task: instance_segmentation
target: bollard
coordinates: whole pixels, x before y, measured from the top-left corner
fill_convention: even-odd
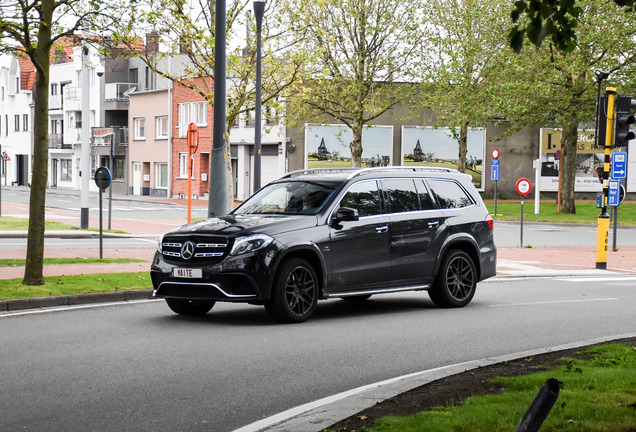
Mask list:
[[[550,378],[545,382],[522,419],[513,432],[537,432],[547,417],[558,397],[560,389],[563,387],[563,383],[556,379]]]

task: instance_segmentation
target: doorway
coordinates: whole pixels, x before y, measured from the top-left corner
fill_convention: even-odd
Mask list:
[[[133,163],[133,195],[141,195],[141,164],[142,163],[137,162]]]

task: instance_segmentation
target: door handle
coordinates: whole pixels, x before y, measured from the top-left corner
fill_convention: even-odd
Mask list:
[[[428,223],[428,227],[431,228],[435,228],[439,226],[439,221],[429,221]]]
[[[382,226],[380,226],[376,227],[376,233],[384,233],[388,231],[388,226],[386,225]]]

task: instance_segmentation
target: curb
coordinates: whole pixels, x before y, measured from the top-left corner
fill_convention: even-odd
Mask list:
[[[77,295],[67,295],[47,297],[36,297],[23,299],[7,300],[0,300],[0,312],[9,312],[28,309],[38,309],[61,306],[68,306],[99,303],[120,302],[128,301],[153,299],[153,289],[144,289],[146,290],[122,291],[83,294]]]
[[[235,430],[234,432],[319,432],[376,404],[418,387],[446,377],[482,367],[547,353],[575,349],[597,344],[636,337],[636,333],[610,336],[577,342],[466,362],[413,373],[384,381],[367,385],[299,406]]]

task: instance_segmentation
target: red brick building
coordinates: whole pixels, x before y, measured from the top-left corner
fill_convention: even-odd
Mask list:
[[[196,123],[199,133],[199,143],[197,152],[192,157],[193,168],[192,175],[192,197],[197,198],[209,193],[209,183],[210,153],[212,148],[213,110],[203,96],[196,92],[176,84],[173,88],[172,103],[172,127],[173,131],[172,148],[172,195],[187,197],[188,186],[187,177],[187,157],[188,153],[187,140],[187,131],[190,123]],[[212,88],[212,78],[197,78],[190,82],[199,87]]]

